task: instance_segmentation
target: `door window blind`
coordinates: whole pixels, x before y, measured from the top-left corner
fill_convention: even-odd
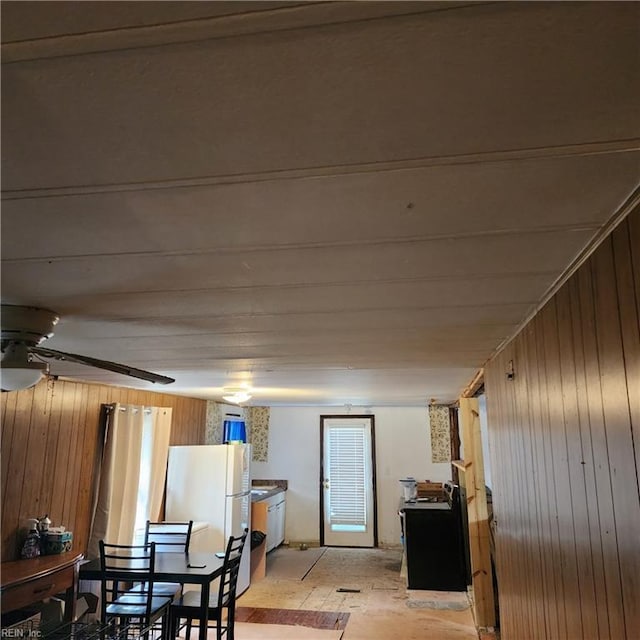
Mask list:
[[[366,497],[366,434],[364,425],[360,426],[353,425],[345,426],[334,425],[329,429],[328,438],[328,445],[330,450],[328,476],[330,484],[330,509],[331,525],[339,527],[366,527],[367,520]]]

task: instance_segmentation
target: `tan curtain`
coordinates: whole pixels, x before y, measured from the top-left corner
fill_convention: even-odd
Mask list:
[[[101,538],[112,544],[131,544],[134,537],[141,472],[141,458],[143,445],[150,447],[151,455],[148,491],[144,492],[148,498],[143,518],[155,520],[159,517],[163,499],[171,424],[172,408],[164,408],[116,404],[108,406],[106,427],[97,501],[88,550],[89,557],[98,557],[98,542]]]
[[[167,467],[168,451],[170,440],[171,429],[172,409],[153,407],[151,413],[152,425],[151,429],[152,437],[152,448],[149,499],[147,518],[155,522],[159,519],[162,506]]]
[[[113,544],[130,544],[133,537],[140,470],[140,459],[142,444],[144,417],[143,408],[117,403],[110,407],[107,419],[107,427],[96,511],[88,550],[90,557],[98,557],[98,541],[102,539]]]

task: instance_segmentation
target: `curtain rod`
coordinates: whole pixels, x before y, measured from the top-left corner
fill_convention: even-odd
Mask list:
[[[129,410],[133,411],[134,413],[140,410],[136,407],[130,407],[121,405],[119,408],[121,412],[125,412]],[[107,411],[114,411],[116,404],[107,404],[106,407]],[[148,414],[152,413],[152,408],[143,408],[143,413]],[[165,408],[158,408],[161,409],[167,409]]]

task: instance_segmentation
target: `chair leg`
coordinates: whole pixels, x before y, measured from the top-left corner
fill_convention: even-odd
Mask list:
[[[192,622],[191,618],[187,618],[185,636],[186,640],[190,640]]]
[[[232,600],[227,610],[227,632],[228,640],[234,640],[234,635],[235,613],[235,604]]]
[[[161,636],[164,640],[164,638],[168,638],[169,626],[169,613],[168,609],[164,614],[161,619]]]
[[[217,640],[222,640],[224,634],[226,633],[226,640],[229,640],[230,636],[229,637],[228,616],[228,610],[227,613],[227,620],[225,625],[223,625],[223,612],[224,608],[219,608],[217,615],[216,624],[217,636]]]
[[[170,610],[168,616],[169,614],[169,619],[168,623],[169,629],[169,640],[174,640],[176,636],[176,624],[175,619],[176,617],[174,613]]]
[[[150,619],[140,618],[139,623],[144,632],[143,636],[144,640],[150,640],[151,636],[151,629],[152,623]]]
[[[170,640],[175,640],[178,636],[179,629],[180,623],[180,615],[172,612],[171,611],[169,620],[170,632],[169,636]]]

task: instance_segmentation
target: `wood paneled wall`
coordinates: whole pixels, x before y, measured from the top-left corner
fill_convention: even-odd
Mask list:
[[[493,479],[493,505],[497,526],[496,553],[502,640],[605,638],[615,640],[640,638],[640,497],[638,481],[640,440],[640,209],[636,209],[622,222],[589,259],[509,345],[485,369],[485,378]],[[511,361],[516,374],[512,381],[505,376]]]
[[[26,526],[28,518],[48,515],[55,525],[63,525],[74,533],[74,549],[86,552],[90,523],[90,514],[93,496],[94,462],[98,447],[99,424],[101,405],[114,402],[139,405],[173,407],[171,444],[204,444],[207,401],[153,392],[58,380],[43,381],[31,389],[1,394],[2,444],[2,534],[1,558],[6,561],[18,558],[21,541],[20,529]]]

